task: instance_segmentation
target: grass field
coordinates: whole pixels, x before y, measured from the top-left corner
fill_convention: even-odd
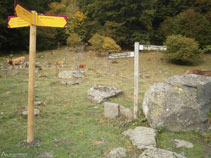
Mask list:
[[[182,74],[187,70],[197,68],[206,70],[211,68],[211,54],[203,55],[204,62],[197,66],[180,66],[168,63],[160,52],[140,53],[139,115],[139,119],[136,121],[129,122],[123,118],[112,120],[105,119],[103,115],[103,104],[95,104],[87,99],[87,90],[96,84],[108,86],[113,86],[123,90],[124,94],[109,101],[118,103],[132,109],[133,105],[133,58],[121,59],[117,59],[113,63],[105,57],[96,57],[94,52],[89,52],[75,53],[63,48],[52,51],[38,52],[36,56],[36,61],[40,62],[43,70],[37,72],[36,77],[35,100],[45,102],[46,105],[37,107],[41,111],[40,115],[36,117],[35,126],[35,138],[37,142],[33,145],[29,146],[22,143],[26,139],[27,123],[27,118],[19,114],[24,110],[27,103],[27,87],[28,69],[24,69],[0,70],[0,158],[6,155],[8,157],[17,156],[22,153],[22,157],[33,158],[41,157],[52,158],[97,158],[105,156],[112,149],[118,147],[125,147],[128,151],[128,157],[135,157],[143,151],[134,148],[129,139],[121,134],[125,130],[141,125],[148,126],[141,111],[141,107],[145,91],[152,83],[161,81],[173,75]],[[159,147],[184,154],[189,158],[207,158],[211,157],[210,148],[211,150],[211,132],[204,133],[198,132],[171,132],[163,130],[158,134],[157,141]],[[77,85],[67,86],[59,84],[59,81],[65,81],[57,77],[58,71],[69,70],[75,69],[78,64],[87,64],[85,71],[86,76],[82,80],[81,84]],[[183,139],[194,143],[194,148],[190,149],[180,148],[176,148],[173,139]],[[56,70],[55,62],[59,60],[65,60],[65,67]],[[5,65],[6,57],[0,57],[0,64]],[[51,63],[51,68],[47,66],[46,62]]]

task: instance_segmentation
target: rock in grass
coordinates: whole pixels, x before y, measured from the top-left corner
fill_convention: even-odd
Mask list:
[[[43,152],[42,154],[41,152],[38,158],[54,158],[54,157],[53,153],[49,152]]]
[[[157,126],[161,127],[166,128],[172,131],[183,131],[196,130],[203,131],[208,129],[208,114],[211,103],[211,77],[207,77],[198,75],[190,74],[187,74],[179,76],[174,76],[170,78],[165,82],[162,82],[154,84],[149,88],[145,94],[143,104],[143,110],[146,117],[149,123],[153,127],[157,127]]]
[[[58,77],[61,78],[66,79],[77,78],[81,78],[85,76],[84,74],[85,73],[80,71],[74,70],[72,71],[63,71],[58,74]]]
[[[130,140],[131,140],[133,145],[137,147],[139,149],[155,148],[156,146],[156,131],[154,129],[146,127],[136,127],[134,130],[130,129],[124,132],[123,131],[123,135],[129,136]]]
[[[193,144],[187,141],[178,139],[173,140],[175,141],[176,147],[177,148],[182,148],[180,147],[188,148],[192,148],[195,146]]]
[[[110,119],[114,119],[119,116],[119,104],[117,104],[109,102],[105,102],[104,105],[104,115],[105,117]]]
[[[148,149],[143,152],[139,157],[140,158],[186,158],[186,157],[180,154],[177,154],[177,153],[165,150],[156,148],[150,148],[152,149]]]
[[[36,116],[40,114],[40,110],[38,109],[34,109],[34,115]],[[22,115],[27,116],[28,115],[28,111],[24,111],[23,110]]]
[[[89,99],[94,102],[97,103],[101,103],[109,98],[116,96],[117,96],[123,93],[121,90],[114,87],[110,87],[98,85],[97,85],[93,87],[88,90],[88,99]]]
[[[131,109],[127,108],[123,107],[125,106],[120,105],[120,115],[130,120],[134,119],[133,118],[133,113]]]
[[[82,82],[79,80],[75,81],[70,81],[64,82],[66,81],[62,81],[60,82],[64,85],[73,85],[80,84]]]
[[[39,101],[35,101],[34,104],[36,106],[42,106],[46,105],[45,102]]]
[[[126,149],[121,147],[118,148],[114,149],[113,149],[110,153],[106,155],[106,158],[125,158],[126,156]]]

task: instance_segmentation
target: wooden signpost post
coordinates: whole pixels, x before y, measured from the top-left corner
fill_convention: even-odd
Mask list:
[[[149,45],[139,45],[139,43],[137,42],[135,42],[134,47],[134,100],[133,117],[135,119],[137,119],[138,111],[138,94],[139,88],[138,90],[139,84],[139,50],[150,51],[167,51],[167,47],[165,46]]]
[[[28,94],[28,112],[27,133],[27,143],[30,143],[34,141],[34,98],[35,94],[34,93],[35,73],[35,65],[36,45],[36,34],[37,26],[52,27],[59,27],[64,28],[62,27],[67,27],[67,16],[53,15],[43,15],[39,14],[38,15],[36,11],[31,11],[27,9],[18,3],[15,6],[15,11],[17,15],[18,16],[9,16],[8,19],[8,28],[13,28],[26,27],[30,26],[30,35],[29,56],[29,73]]]

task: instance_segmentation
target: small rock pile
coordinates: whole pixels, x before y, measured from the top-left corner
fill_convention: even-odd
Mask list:
[[[144,150],[144,152],[137,158],[186,158],[185,156],[174,152],[162,149],[155,147],[157,146],[156,141],[157,132],[153,129],[148,127],[143,127],[139,126],[141,127],[137,127],[134,129],[129,129],[121,134],[129,137],[132,143],[136,148]],[[110,153],[106,155],[106,158],[123,158],[127,157],[126,150],[126,149],[120,147],[111,151]],[[176,146],[177,148],[182,147],[189,148],[193,148],[193,144],[189,142],[183,140],[175,139]]]
[[[114,103],[109,102],[105,102],[104,105],[104,116],[107,118],[111,119],[115,119],[117,117],[122,116],[130,120],[134,119],[133,118],[133,115],[132,110],[128,109],[130,108],[125,108],[124,106]]]

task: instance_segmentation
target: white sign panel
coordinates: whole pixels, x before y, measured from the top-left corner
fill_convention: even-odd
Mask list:
[[[139,50],[152,51],[167,51],[167,47],[165,46],[149,45],[139,45]]]

